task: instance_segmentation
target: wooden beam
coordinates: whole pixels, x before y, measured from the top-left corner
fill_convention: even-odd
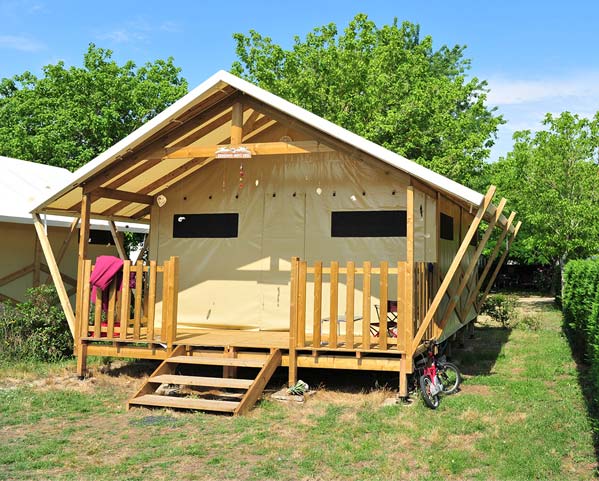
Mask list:
[[[146,145],[137,151],[130,154],[118,161],[89,180],[85,184],[91,191],[114,179],[119,175],[134,167],[141,161],[149,159],[155,152],[163,149],[165,145],[178,141],[189,132],[193,125],[200,126],[211,119],[221,111],[230,107],[239,98],[239,94],[235,93],[219,99],[201,111],[194,117],[192,117],[170,131],[152,140]]]
[[[147,194],[161,188],[163,189],[168,187],[168,183],[175,180],[180,177],[184,178],[200,168],[215,160],[215,157],[209,157],[205,158],[194,158],[143,188],[138,193]],[[259,127],[257,127],[249,134],[245,136],[244,141],[248,140],[270,128],[274,125],[274,121],[270,120]],[[125,202],[121,202],[102,212],[101,216],[114,216],[120,210],[128,204]],[[134,216],[138,216],[141,211],[134,214]],[[224,139],[224,143],[230,139]],[[261,118],[257,124],[261,122]]]
[[[241,102],[238,102],[233,105],[231,127],[230,136],[232,145],[237,145],[241,144],[243,137],[243,106]]]
[[[0,293],[0,302],[7,302],[7,301],[11,302],[15,304],[18,304],[19,302],[18,300],[4,294]]]
[[[416,334],[412,343],[412,352],[415,352],[427,329],[431,321],[435,315],[446,292],[468,249],[470,242],[476,233],[488,206],[491,202],[494,194],[496,190],[496,186],[490,186],[478,209],[477,213],[448,270],[431,304],[421,325]]]
[[[243,130],[246,132],[251,132],[254,128],[255,123],[258,119],[261,114],[259,111],[253,110],[246,121],[243,126]]]
[[[128,258],[126,252],[125,247],[122,241],[122,237],[118,233],[116,225],[114,221],[109,221],[108,224],[120,258],[125,261]]]
[[[143,218],[150,214],[152,209],[152,206],[146,206],[138,211],[131,215],[131,218],[138,220]]]
[[[52,248],[47,236],[38,212],[33,214],[34,224],[41,247],[49,267],[52,278],[56,288],[59,299],[69,326],[69,328],[73,336],[75,336],[75,314],[74,314],[57,264],[53,253]]]
[[[79,217],[76,217],[71,223],[69,227],[69,231],[66,236],[62,244],[56,257],[56,261],[58,266],[59,266],[67,250],[71,240],[79,222]],[[46,285],[50,280],[52,275],[48,275],[45,281]]]
[[[496,277],[500,270],[506,258],[510,248],[521,226],[521,222],[519,221],[510,237],[506,248],[497,264],[495,269],[486,287],[486,288],[477,305],[477,311],[480,311],[481,306],[483,305],[495,281]]]
[[[320,152],[330,152],[334,150],[318,141],[309,140],[307,141],[283,142],[266,142],[260,143],[240,144],[239,147],[243,147],[249,150],[253,156],[264,155],[277,155],[304,154]],[[218,149],[229,147],[228,145],[219,145],[197,146],[193,145],[174,151],[170,151],[166,148],[167,154],[162,158],[167,159],[182,159],[198,157],[207,157],[214,156]],[[236,145],[231,142],[231,145]]]
[[[444,328],[451,313],[454,310],[458,303],[461,295],[470,280],[470,278],[475,269],[478,264],[478,260],[484,249],[506,204],[507,200],[502,198],[496,210],[493,218],[489,224],[483,236],[462,277],[461,281],[457,290],[451,299],[446,309],[441,321],[441,328]]]
[[[104,198],[113,199],[130,203],[136,203],[150,205],[154,203],[154,198],[148,195],[132,192],[118,190],[99,187],[91,192],[84,188],[84,193],[89,194],[93,194],[95,200],[93,201]]]
[[[34,245],[34,263],[33,261],[34,267],[33,276],[32,287],[39,287],[40,283],[40,274],[41,254],[42,256],[39,240],[36,235]]]
[[[76,286],[78,280],[68,275],[61,271],[59,271],[60,275],[64,282],[71,285],[72,286]],[[41,263],[40,268],[42,272],[46,273],[51,274],[51,272],[49,266],[43,263]]]
[[[18,279],[34,271],[34,263],[20,269],[1,278],[0,279],[0,287],[10,283],[17,279]]]

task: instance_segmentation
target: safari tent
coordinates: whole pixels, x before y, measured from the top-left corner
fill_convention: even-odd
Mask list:
[[[36,204],[73,176],[68,170],[52,166],[0,156],[0,166],[2,173],[0,177],[0,267],[0,302],[7,301],[19,302],[24,300],[27,289],[51,281],[50,271],[43,259],[41,247],[34,229],[30,211]],[[57,253],[56,260],[69,297],[73,300],[76,291],[77,263],[78,265],[77,242],[72,239],[77,231],[78,217],[73,218],[61,216],[49,215],[42,218],[49,242]],[[100,255],[118,255],[117,250],[108,225],[105,221],[93,221],[88,242],[88,253],[94,258]],[[116,230],[133,230],[137,232],[148,232],[145,225],[128,226],[119,223]]]
[[[86,355],[122,356],[165,360],[129,404],[169,406],[243,413],[251,406],[278,365],[288,367],[290,384],[296,381],[298,368],[327,368],[396,371],[400,376],[400,395],[407,395],[406,375],[412,371],[412,359],[425,339],[446,339],[476,318],[480,302],[492,284],[497,271],[490,266],[502,263],[518,230],[513,214],[504,214],[505,198],[493,205],[494,186],[483,195],[442,176],[226,72],[220,71],[149,122],[94,159],[32,210],[47,258],[54,256],[39,227],[42,213],[81,217],[81,238],[85,238],[91,218],[149,223],[149,261],[123,264],[123,278],[135,278],[135,289],[124,283],[121,290],[112,284],[90,301],[89,279],[95,269],[87,244],[80,244],[76,311],[68,314],[74,318],[79,373],[84,375]],[[170,398],[155,393],[161,383],[227,387],[244,393],[233,400]],[[222,365],[224,379],[182,377],[175,372],[179,364]],[[480,255],[494,230],[500,238],[479,275]],[[259,371],[248,383],[234,377],[238,367],[253,367]]]

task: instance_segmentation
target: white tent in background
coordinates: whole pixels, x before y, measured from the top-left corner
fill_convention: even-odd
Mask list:
[[[67,169],[0,156],[0,247],[0,302],[10,300],[23,301],[27,288],[51,282],[48,268],[44,262],[30,212],[35,205],[70,179],[72,175]],[[63,279],[68,286],[70,295],[75,292],[77,272],[77,242],[71,241],[77,231],[77,218],[52,215],[46,215],[44,219],[52,246],[57,255]],[[108,221],[93,221],[90,239],[90,251],[93,256],[106,254],[119,255]],[[147,225],[118,223],[114,225],[117,231],[128,231],[145,234],[148,230]]]

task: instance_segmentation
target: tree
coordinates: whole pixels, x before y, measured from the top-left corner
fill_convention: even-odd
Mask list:
[[[538,132],[522,131],[514,133],[514,150],[492,166],[492,180],[498,187],[498,192],[509,200],[510,208],[517,211],[522,222],[519,238],[510,254],[522,262],[558,265],[560,273],[566,261],[599,253],[599,113],[591,120],[566,112],[556,117],[548,113],[543,123],[545,129]]]
[[[44,76],[39,78],[29,72],[0,80],[0,154],[75,170],[156,115],[187,92],[187,81],[180,76],[180,69],[175,66],[172,58],[148,63],[138,68],[131,60],[119,66],[112,58],[112,51],[103,49],[91,44],[84,56],[83,66],[66,68],[63,61],[43,67]]]
[[[498,125],[504,121],[485,105],[487,83],[476,78],[466,79],[471,64],[464,56],[464,46],[434,48],[431,36],[420,38],[420,26],[406,22],[378,27],[363,14],[358,14],[341,35],[333,23],[315,29],[302,40],[296,36],[292,48],[287,50],[252,30],[246,35],[239,33],[234,35],[238,60],[233,64],[232,72],[276,94],[389,149],[463,183],[473,184],[494,141]]]

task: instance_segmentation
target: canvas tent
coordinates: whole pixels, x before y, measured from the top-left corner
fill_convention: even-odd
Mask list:
[[[483,195],[392,152],[226,72],[220,71],[153,119],[83,167],[33,209],[37,220],[42,213],[81,216],[84,230],[92,218],[150,223],[149,264],[125,265],[143,285],[133,301],[126,288],[120,298],[121,308],[109,312],[107,327],[90,317],[87,281],[93,266],[85,245],[79,248],[78,343],[82,352],[164,358],[176,351],[176,346],[269,347],[284,350],[280,363],[290,366],[290,380],[299,360],[307,367],[397,368],[402,361],[402,380],[412,367],[407,363],[425,336],[442,339],[454,333],[477,315],[477,292],[493,281],[489,263],[499,256],[505,238],[511,244],[518,230],[513,214],[504,216],[505,199],[493,205],[494,187]],[[391,340],[383,327],[377,340],[368,335],[369,322],[379,315],[385,324],[388,299],[398,301],[398,334]],[[482,276],[477,277],[477,266],[483,249],[495,228],[501,237]],[[363,359],[370,352],[385,353],[386,361]],[[117,341],[114,348],[96,343],[100,338]],[[336,356],[355,353],[355,360],[340,362]],[[477,231],[483,221],[489,226],[478,240]],[[320,336],[330,336],[324,345]]]
[[[0,179],[0,253],[0,300],[23,301],[28,288],[50,281],[49,269],[44,262],[39,242],[33,226],[33,222],[30,211],[38,202],[73,176],[68,170],[48,165],[0,156],[0,168],[2,172]],[[71,239],[71,233],[76,231],[76,219],[64,216],[46,215],[43,219],[50,241],[58,254],[60,251],[60,268],[71,295],[75,293],[77,270],[77,241],[64,242]],[[90,255],[118,255],[107,222],[103,221],[94,221],[92,225],[92,234],[90,238]],[[147,232],[147,227],[143,225],[123,224],[119,223],[117,230],[129,230],[142,233]]]

